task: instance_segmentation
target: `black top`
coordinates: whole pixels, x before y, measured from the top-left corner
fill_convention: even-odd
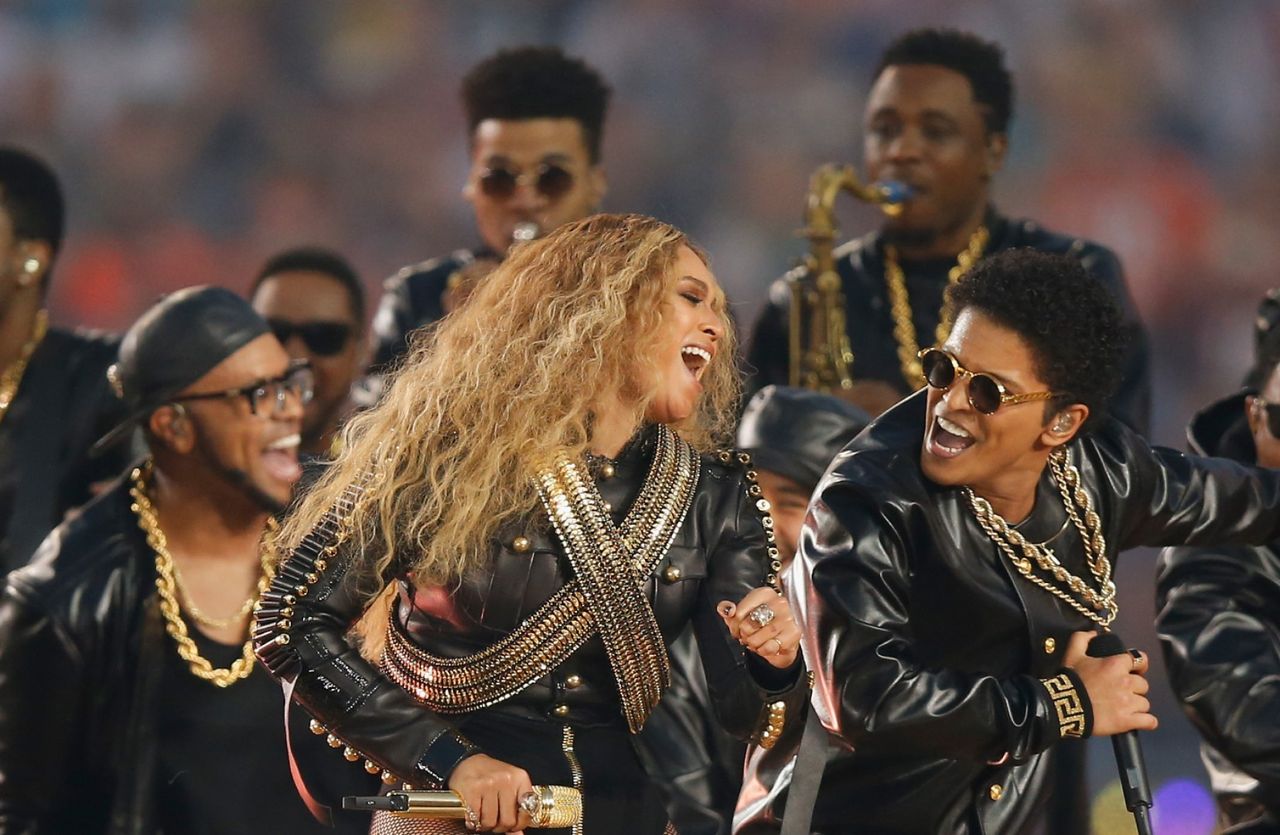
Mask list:
[[[175,642],[167,639],[156,714],[158,746],[155,776],[158,829],[168,835],[264,835],[348,832],[352,834],[368,832],[369,815],[353,813],[332,830],[313,819],[294,788],[286,756],[281,687],[257,665],[247,678],[223,689],[196,677],[178,654]],[[337,756],[320,754],[307,779],[321,778],[338,786],[361,771]],[[201,654],[217,668],[226,668],[241,656],[242,646],[217,643],[196,630],[192,633]],[[306,716],[299,710],[292,717],[295,746],[315,747],[314,736],[306,731]],[[353,782],[352,793],[362,788]]]
[[[126,464],[129,449],[126,443],[95,459],[87,456],[90,445],[126,416],[123,404],[110,389],[105,370],[115,360],[117,344],[114,338],[51,328],[31,358],[11,406],[0,424],[0,569],[5,572],[25,565],[46,535],[61,521],[67,511],[89,501],[92,485],[114,478]]]
[[[1141,434],[1148,430],[1150,403],[1149,361],[1146,334],[1129,293],[1119,260],[1112,251],[1094,242],[1051,232],[1028,220],[1011,220],[989,209],[986,221],[990,236],[985,255],[1017,247],[1027,247],[1046,252],[1073,255],[1113,292],[1123,311],[1130,340],[1123,381],[1110,405],[1115,415]],[[878,231],[839,247],[834,253],[845,299],[846,328],[854,357],[852,372],[854,379],[884,381],[905,395],[911,392],[901,370],[884,272],[884,242]],[[785,385],[788,381],[790,288],[784,278],[771,285],[768,303],[752,329],[747,360],[753,370],[750,391],[771,383]],[[901,263],[919,347],[932,346],[953,259]]]
[[[459,249],[446,256],[407,266],[385,281],[383,291],[373,323],[375,346],[371,368],[376,373],[384,372],[406,353],[412,331],[436,323],[445,315],[444,296],[452,276],[480,259],[500,259],[497,254],[485,247]]]

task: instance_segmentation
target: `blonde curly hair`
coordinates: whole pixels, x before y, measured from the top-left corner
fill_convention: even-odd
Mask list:
[[[498,268],[482,279],[468,301],[431,332],[420,335],[381,401],[345,426],[340,454],[285,522],[278,538],[281,553],[288,553],[335,502],[346,487],[374,467],[381,473],[351,519],[357,568],[374,593],[392,576],[407,572],[419,584],[447,584],[489,564],[493,538],[501,528],[538,510],[535,476],[557,455],[582,456],[590,443],[593,408],[615,396],[627,404],[637,430],[657,389],[642,390],[638,380],[657,379],[658,347],[680,247],[692,247],[682,231],[642,215],[599,214],[559,228],[542,239],[516,246]],[[733,333],[722,296],[711,301],[724,326],[718,350],[702,377],[703,393],[694,414],[671,428],[701,451],[730,439],[740,389]]]

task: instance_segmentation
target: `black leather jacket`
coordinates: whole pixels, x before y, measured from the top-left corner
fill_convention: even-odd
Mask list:
[[[959,489],[940,488],[924,479],[919,464],[925,409],[924,391],[886,412],[839,455],[816,493],[797,559],[787,577],[788,594],[805,631],[803,649],[816,674],[814,704],[821,707],[833,746],[817,805],[813,829],[823,833],[1017,833],[1043,820],[1052,761],[1043,754],[1061,742],[1059,720],[1043,679],[1059,674],[1069,635],[1093,625],[1067,605],[1020,577],[978,525]],[[1109,558],[1132,546],[1219,542],[1266,542],[1280,533],[1280,474],[1152,447],[1116,420],[1070,443],[1070,455],[1101,518]],[[1046,469],[1032,514],[1018,528],[1030,541],[1050,541],[1068,571],[1091,580],[1080,542]]]
[[[372,367],[375,372],[383,371],[402,356],[408,348],[410,334],[417,329],[435,322],[445,315],[444,298],[451,276],[473,263],[479,258],[496,258],[486,247],[472,250],[460,249],[445,256],[405,267],[384,281],[383,292],[373,322],[375,345]]]
[[[48,538],[30,565],[9,575],[0,606],[0,834],[72,833],[134,835],[154,832],[151,801],[156,745],[152,714],[165,637],[154,595],[155,562],[131,511],[127,484],[120,481]]]
[[[0,570],[6,572],[26,564],[47,534],[62,521],[64,513],[89,501],[91,485],[111,479],[125,467],[130,451],[126,443],[96,458],[88,457],[88,448],[126,415],[123,404],[110,390],[105,369],[116,359],[116,339],[52,327],[32,356],[13,403],[0,425]]]
[[[314,590],[296,598],[286,626],[262,636],[258,655],[278,677],[296,681],[295,698],[333,734],[400,779],[417,784],[445,783],[457,762],[477,750],[444,716],[428,711],[347,645],[342,637],[368,601],[346,572],[352,556],[340,554],[317,571],[313,554],[300,547],[282,565],[272,592],[291,595],[299,581]],[[754,738],[763,730],[769,702],[788,701],[788,716],[797,715],[803,695],[798,667],[779,672],[743,650],[729,635],[714,607],[721,600],[737,601],[767,580],[768,561],[764,528],[753,498],[746,493],[745,466],[705,456],[693,504],[668,553],[648,581],[648,594],[668,645],[692,622],[706,671],[712,701],[721,722],[740,738]],[[573,576],[566,556],[547,526],[531,520],[527,526],[503,532],[494,545],[492,569],[466,577],[456,589],[415,589],[403,579],[397,619],[413,640],[434,654],[452,657],[472,655],[513,630]],[[617,687],[602,642],[595,636],[527,689],[485,710],[580,727],[616,726],[622,721]],[[634,438],[616,461],[614,477],[597,479],[600,491],[618,522],[639,490],[652,459],[655,435],[651,428]],[[516,537],[526,537],[529,547],[517,551]]]
[[[989,209],[986,221],[990,234],[986,255],[1017,247],[1028,247],[1046,252],[1076,255],[1084,267],[1110,287],[1125,313],[1130,342],[1123,383],[1111,405],[1114,414],[1138,432],[1148,432],[1150,407],[1149,353],[1145,332],[1127,288],[1120,262],[1112,251],[1091,241],[1050,232],[1032,221],[1008,219]],[[900,368],[884,274],[882,235],[876,231],[836,249],[836,265],[845,298],[847,329],[854,357],[853,378],[884,381],[905,395],[910,393]],[[753,373],[751,388],[788,383],[790,289],[783,278],[770,287],[769,300],[752,329],[747,359]],[[949,268],[955,263],[951,261],[919,265],[904,263],[905,278],[916,331],[920,336],[921,347],[928,347],[938,324]]]
[[[1204,738],[1200,749],[1219,808],[1219,826],[1233,833],[1280,833],[1280,683],[1280,539],[1261,546],[1223,546],[1171,548],[1160,553],[1157,575],[1157,626],[1171,682],[1189,717]],[[1205,409],[1194,418],[1188,432],[1191,448],[1204,454],[1222,455],[1251,463],[1257,458],[1244,413],[1244,394],[1236,394]]]

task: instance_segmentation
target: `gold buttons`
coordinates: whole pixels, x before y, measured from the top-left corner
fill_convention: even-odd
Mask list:
[[[576,674],[572,674],[565,679],[565,688],[571,690],[576,689],[582,685],[582,680],[580,676]]]
[[[606,462],[601,466],[600,471],[601,477],[605,479],[609,479],[614,477],[616,473],[616,469],[612,463]]]
[[[324,735],[328,732],[325,727],[315,719],[311,719],[309,723],[309,728],[310,732],[316,735]]]
[[[1002,786],[998,784],[993,784],[989,789],[988,795],[992,801],[999,801],[1003,795],[1004,791]]]
[[[350,762],[356,762],[361,758],[361,754],[353,748],[348,746],[343,749],[343,757]]]
[[[1053,654],[1056,648],[1056,640],[1052,637],[1048,637],[1044,639],[1043,646],[1044,652],[1047,654]]]
[[[561,718],[569,716],[570,709],[568,705],[564,704],[556,704],[552,711],[555,716]]]
[[[511,548],[518,553],[528,553],[531,549],[531,542],[526,536],[518,536],[513,539]]]
[[[682,578],[682,573],[680,568],[674,565],[668,565],[663,572],[663,578],[668,583],[673,583],[678,581]]]
[[[339,738],[332,734],[328,734],[326,740],[330,748],[339,748],[343,747],[343,742]]]

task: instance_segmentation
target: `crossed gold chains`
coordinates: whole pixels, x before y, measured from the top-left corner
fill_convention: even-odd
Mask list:
[[[138,524],[155,556],[156,582],[160,610],[165,620],[166,631],[176,642],[179,656],[187,663],[193,675],[223,689],[247,677],[252,672],[254,660],[252,636],[244,643],[241,655],[227,668],[216,668],[201,655],[186,626],[177,597],[178,587],[175,564],[167,546],[167,539],[160,525],[148,493],[148,484],[152,471],[152,463],[148,460],[143,466],[132,471],[130,494],[133,500],[131,507],[137,518]],[[272,548],[264,547],[261,553],[262,573],[255,593],[235,615],[225,620],[212,619],[200,613],[191,605],[189,594],[184,594],[188,601],[188,610],[199,622],[218,628],[232,623],[246,615],[268,587],[274,575]],[[277,528],[276,520],[268,518],[268,541]]]
[[[905,380],[914,391],[923,384],[923,372],[918,356],[920,347],[913,321],[913,315],[906,286],[905,275],[899,262],[896,246],[885,246],[885,276],[894,322],[894,333],[901,370]],[[981,224],[972,234],[965,249],[957,255],[957,262],[948,272],[948,287],[956,283],[982,256],[990,237],[987,227]],[[953,324],[954,312],[944,300],[935,334],[935,344],[941,345],[949,335]]]
[[[1087,564],[1097,584],[1096,590],[1068,571],[1047,545],[1029,542],[996,513],[988,501],[978,496],[968,487],[964,492],[980,525],[1020,574],[1030,582],[1065,602],[1082,615],[1106,630],[1117,616],[1116,589],[1098,514],[1093,510],[1091,498],[1083,488],[1079,470],[1068,461],[1064,450],[1058,449],[1049,456],[1049,464],[1054,482],[1063,500],[1070,521],[1080,533],[1084,546]],[[1036,574],[1037,568],[1051,579]]]

